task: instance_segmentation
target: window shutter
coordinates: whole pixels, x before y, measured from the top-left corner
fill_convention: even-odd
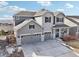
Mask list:
[[[53,24],[55,24],[55,17],[54,15]]]

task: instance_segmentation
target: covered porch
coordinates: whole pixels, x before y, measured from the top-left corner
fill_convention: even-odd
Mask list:
[[[62,38],[64,36],[69,35],[69,27],[65,25],[66,26],[54,26],[52,30],[53,34],[53,39],[58,38]]]

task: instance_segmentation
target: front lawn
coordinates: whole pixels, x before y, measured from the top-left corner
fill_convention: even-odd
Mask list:
[[[66,43],[74,48],[75,48],[79,49],[79,40],[70,40],[72,41],[67,41]]]

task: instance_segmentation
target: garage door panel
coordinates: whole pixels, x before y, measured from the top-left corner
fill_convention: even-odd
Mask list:
[[[51,38],[51,33],[47,33],[43,34],[45,35],[45,40],[50,40]]]
[[[41,35],[40,34],[38,35],[26,35],[21,38],[22,42],[22,44],[34,43],[37,42],[41,41]]]

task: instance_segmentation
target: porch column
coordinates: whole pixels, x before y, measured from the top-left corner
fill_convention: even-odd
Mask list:
[[[16,28],[14,28],[14,33],[16,40],[16,45],[21,45],[21,37],[19,36],[18,38],[18,34]]]
[[[59,28],[59,37],[61,37],[61,28]]]
[[[67,28],[67,35],[69,35],[69,28]]]
[[[18,37],[17,31],[15,34],[16,39],[16,43],[17,45],[21,45],[21,36]]]
[[[53,39],[53,30],[51,30],[51,39]]]
[[[41,41],[44,41],[44,36],[45,35],[41,34]]]
[[[16,41],[17,45],[21,45],[21,36],[18,37],[20,38],[16,37]]]
[[[55,35],[55,29],[53,29],[53,39],[57,38],[55,37],[56,33]]]

